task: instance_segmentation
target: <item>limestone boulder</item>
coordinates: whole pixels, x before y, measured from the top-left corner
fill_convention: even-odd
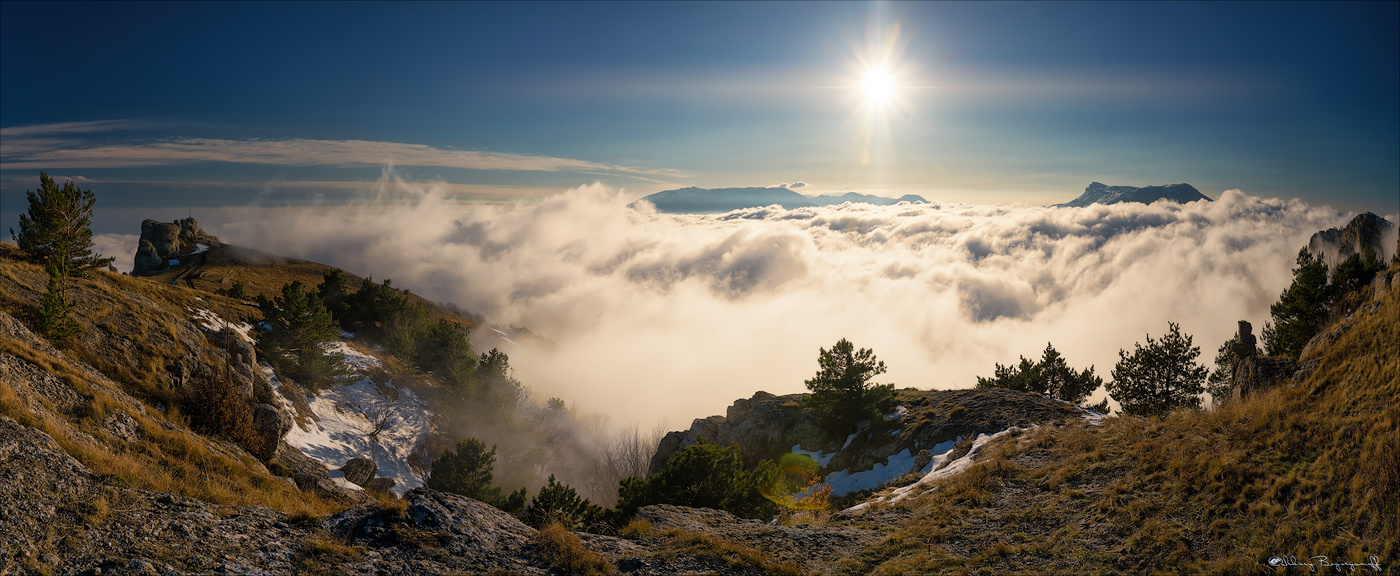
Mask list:
[[[348,481],[360,486],[365,487],[374,479],[377,472],[377,465],[372,459],[365,457],[357,457],[348,461],[340,470]]]
[[[292,423],[292,417],[285,412],[270,404],[258,404],[254,410],[253,418],[255,427],[262,441],[253,455],[263,460],[271,460],[276,454],[281,441],[290,430]]]

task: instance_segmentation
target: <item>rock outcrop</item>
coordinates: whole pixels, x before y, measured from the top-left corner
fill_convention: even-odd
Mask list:
[[[1329,267],[1333,267],[1353,254],[1362,254],[1369,246],[1381,263],[1387,263],[1396,255],[1397,237],[1396,225],[1372,213],[1368,212],[1356,216],[1343,228],[1333,228],[1315,233],[1310,239],[1307,247],[1310,252],[1316,255],[1322,255]]]
[[[1237,401],[1263,391],[1288,383],[1298,369],[1298,362],[1290,358],[1280,357],[1247,356],[1238,359],[1233,367],[1230,379],[1231,391],[1231,400]]]
[[[275,455],[279,445],[289,432],[293,423],[292,417],[283,410],[272,404],[258,404],[253,411],[253,424],[262,440],[262,444],[250,450],[255,456],[264,461],[271,460]]]
[[[194,218],[187,218],[167,223],[149,219],[142,222],[142,231],[135,257],[132,275],[140,276],[152,274],[168,267],[170,259],[195,252],[199,244],[209,244],[217,242],[217,238],[202,231]]]
[[[367,486],[376,476],[378,469],[373,459],[365,457],[358,457],[350,460],[343,466],[340,469],[346,480],[363,487]]]
[[[1246,358],[1254,355],[1257,347],[1257,339],[1252,333],[1252,326],[1248,321],[1240,320],[1238,323],[1238,329],[1236,337],[1231,345],[1231,349],[1236,359]]]

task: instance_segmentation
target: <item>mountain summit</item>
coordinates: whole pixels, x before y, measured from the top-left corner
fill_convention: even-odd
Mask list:
[[[916,195],[906,195],[897,199],[851,192],[841,195],[807,196],[783,187],[714,188],[710,189],[689,187],[659,192],[646,196],[642,200],[652,203],[659,212],[690,214],[722,213],[734,210],[767,206],[776,204],[786,209],[791,209],[842,204],[848,202],[881,205],[892,205],[902,201],[927,203],[925,199]]]
[[[1164,199],[1179,203],[1185,203],[1203,199],[1207,201],[1212,200],[1187,183],[1143,187],[1125,186],[1109,186],[1099,182],[1092,182],[1082,195],[1070,202],[1054,205],[1054,207],[1084,207],[1094,204],[1113,204],[1121,202],[1137,202],[1147,204]]]

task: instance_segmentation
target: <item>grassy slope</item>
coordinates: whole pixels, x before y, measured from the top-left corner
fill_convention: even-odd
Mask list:
[[[850,574],[1016,573],[1275,573],[1265,563],[1270,556],[1328,556],[1333,562],[1362,562],[1374,554],[1389,571],[1400,558],[1400,327],[1400,289],[1391,289],[1378,310],[1358,314],[1351,329],[1318,356],[1319,367],[1297,386],[1285,385],[1210,412],[1177,412],[1166,419],[1110,418],[1100,429],[1079,424],[1027,433],[990,450],[986,462],[918,499],[898,504],[908,515],[887,540],[848,564]]]
[[[175,407],[178,393],[170,388],[168,367],[175,363],[221,365],[223,359],[194,326],[191,309],[208,309],[233,322],[256,321],[261,317],[256,307],[203,290],[218,287],[217,273],[244,274],[256,293],[267,293],[296,278],[318,284],[328,266],[304,262],[271,260],[241,267],[236,260],[210,259],[204,277],[215,279],[207,284],[171,285],[169,278],[136,278],[97,270],[69,285],[75,303],[74,316],[84,331],[55,349],[7,338],[0,339],[0,351],[36,366],[84,399],[80,406],[69,406],[8,382],[0,388],[0,413],[49,433],[73,456],[115,484],[180,494],[217,504],[270,506],[291,513],[320,515],[335,510],[338,505],[304,493],[268,473],[260,463],[230,442],[193,433]],[[0,243],[0,309],[34,329],[38,303],[48,284],[43,267],[22,261],[13,246]],[[142,440],[132,443],[117,437],[103,427],[117,411],[135,420]],[[452,314],[433,304],[434,316]],[[154,409],[158,403],[170,407],[163,411]]]

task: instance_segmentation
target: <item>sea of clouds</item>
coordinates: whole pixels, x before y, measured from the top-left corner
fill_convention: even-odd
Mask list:
[[[1325,208],[1225,191],[1216,202],[1097,205],[1085,208],[943,204],[876,206],[860,204],[792,210],[757,208],[716,215],[674,215],[627,207],[632,195],[600,185],[581,186],[534,203],[509,206],[458,203],[428,184],[405,183],[390,176],[356,206],[229,210],[214,231],[226,242],[334,265],[464,307],[497,325],[522,325],[550,342],[524,341],[508,350],[517,376],[539,398],[556,396],[622,423],[665,421],[682,428],[694,418],[723,413],[732,400],[764,390],[777,394],[799,392],[816,370],[818,350],[844,337],[873,350],[890,368],[879,380],[902,387],[963,388],[1022,355],[1035,358],[1049,341],[1076,367],[1092,366],[1107,379],[1120,350],[1164,333],[1174,321],[1201,347],[1205,365],[1243,318],[1261,330],[1270,306],[1289,283],[1296,253],[1317,230],[1344,225],[1350,215]]]

